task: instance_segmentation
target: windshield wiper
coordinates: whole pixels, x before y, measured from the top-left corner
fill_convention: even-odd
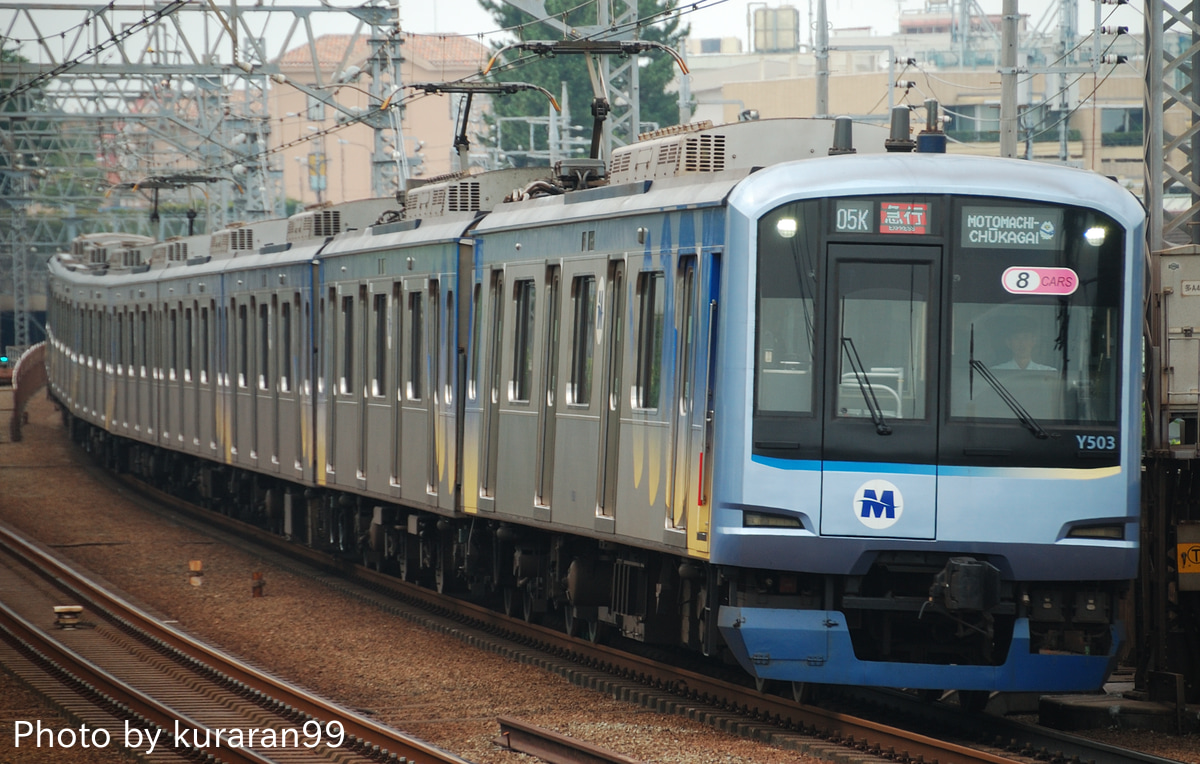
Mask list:
[[[875,425],[877,434],[884,436],[892,434],[892,429],[884,420],[882,410],[869,379],[863,367],[852,338],[844,336],[841,341],[862,395]]]
[[[974,396],[973,387],[975,371],[979,371],[981,375],[989,384],[1012,411],[1018,420],[1038,439],[1046,439],[1050,437],[1049,433],[1044,429],[985,365],[974,357],[974,325],[972,322],[970,331],[969,346],[969,394],[972,400]]]
[[[978,371],[1013,412],[1017,419],[1038,439],[1048,439],[1050,435],[1032,416],[1013,395],[994,375],[982,362],[973,358],[969,361],[972,372],[972,385],[973,383],[973,372]]]

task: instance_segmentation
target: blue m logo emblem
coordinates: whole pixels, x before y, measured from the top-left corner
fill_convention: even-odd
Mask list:
[[[894,520],[896,507],[893,490],[883,490],[878,497],[874,489],[864,489],[861,501],[861,517],[866,518],[871,517],[880,518],[885,516]]]

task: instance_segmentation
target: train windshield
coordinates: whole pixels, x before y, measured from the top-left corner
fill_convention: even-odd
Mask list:
[[[801,201],[771,211],[759,221],[754,388],[754,452],[761,456],[797,459],[847,459],[1058,466],[1077,463],[1079,442],[1114,444],[1086,456],[1116,463],[1124,232],[1112,219],[1086,208],[972,197],[909,196]]]
[[[1036,425],[1063,423],[1115,425],[1117,416],[1117,376],[1121,298],[1122,232],[1112,221],[1087,210],[1040,206],[1005,206],[965,201],[958,206],[960,226],[950,262],[952,272],[951,301],[950,417],[971,420],[1000,420],[1027,417]]]

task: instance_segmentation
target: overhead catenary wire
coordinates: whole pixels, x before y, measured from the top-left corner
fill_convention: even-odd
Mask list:
[[[82,64],[84,60],[97,55],[138,32],[143,28],[176,12],[187,4],[187,0],[173,0],[165,6],[144,17],[140,20],[86,51],[82,54],[26,81],[15,86],[10,90],[0,93],[0,105],[34,88],[43,81],[54,78]]]
[[[369,119],[380,110],[374,109],[347,119],[343,123],[318,130],[312,133],[261,151],[256,155],[242,156],[228,162],[199,169],[196,172],[210,174],[230,169],[236,164],[258,160],[333,134]],[[681,16],[728,2],[728,0],[697,0],[687,7],[666,9],[634,24],[617,25],[627,28],[634,26],[642,27],[654,24],[655,20],[667,16]],[[518,57],[492,66],[489,74],[516,70],[541,58],[539,54]],[[424,93],[417,93],[394,99],[390,105],[406,106],[429,95]],[[607,28],[601,32],[579,36],[578,40],[603,39],[602,35],[612,34],[614,28]],[[555,14],[535,22],[502,29],[497,31],[508,31],[522,29],[534,23],[540,23],[562,15]],[[483,77],[482,71],[451,81],[455,83],[469,82]],[[591,5],[593,0],[575,6],[572,11]],[[447,38],[475,35],[437,35]]]
[[[229,161],[197,169],[196,172],[209,174],[229,169],[239,164],[261,162],[267,157],[338,132],[371,116],[371,111],[344,122],[255,153],[238,155]],[[609,27],[588,35],[581,35],[576,39],[601,39],[631,28],[646,28],[668,17],[679,18],[701,10],[723,4],[729,0],[698,0],[683,7],[665,8],[650,16],[633,22]],[[566,17],[593,4],[595,0],[587,0],[563,11],[521,24],[472,35],[438,35],[445,39],[463,36],[484,37],[507,32],[522,31],[536,24]],[[80,61],[97,55],[120,40],[114,37],[82,54],[66,64],[27,83],[28,88],[36,86],[37,82],[57,76]],[[539,58],[539,56],[522,56],[495,67],[496,72],[513,71]],[[408,105],[425,96],[421,94],[414,94],[395,101],[397,105]],[[141,26],[152,22],[166,13],[168,9],[161,9],[146,19]],[[218,126],[214,126],[213,131],[200,137],[206,142],[219,146],[213,135]],[[468,82],[481,76],[477,74],[459,78],[458,82]],[[178,0],[166,8],[175,9],[184,4],[183,0]],[[63,35],[61,31],[52,36],[38,37],[39,42]],[[248,65],[235,62],[235,66],[246,72]],[[136,27],[129,27],[123,32],[126,36],[134,32]],[[80,27],[92,23],[90,16]],[[11,97],[16,94],[11,91],[5,97]],[[228,32],[228,22],[222,20]],[[112,9],[111,3],[105,10]]]

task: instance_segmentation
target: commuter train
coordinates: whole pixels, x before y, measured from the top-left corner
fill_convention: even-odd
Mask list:
[[[52,390],[76,436],[112,464],[212,508],[445,591],[458,590],[529,618],[550,617],[588,639],[610,634],[737,660],[756,680],[789,683],[798,695],[827,683],[983,692],[1097,689],[1115,663],[1123,636],[1117,606],[1135,573],[1138,545],[1144,210],[1124,188],[1095,173],[1022,161],[913,151],[907,135],[844,120],[782,119],[662,130],[601,160],[442,177],[399,196],[311,209],[293,216],[160,243],[120,235],[86,236],[50,263],[49,367]]]

